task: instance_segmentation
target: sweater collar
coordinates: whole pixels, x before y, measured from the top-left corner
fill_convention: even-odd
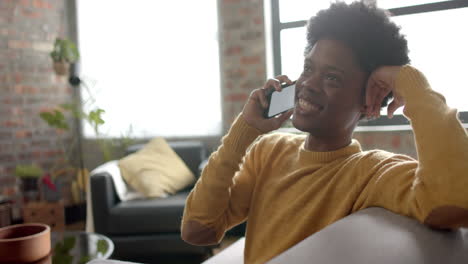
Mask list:
[[[347,146],[337,150],[324,152],[319,152],[307,150],[305,148],[305,141],[301,144],[300,149],[300,154],[301,158],[307,160],[307,162],[320,163],[325,163],[330,162],[339,158],[348,156],[362,151],[361,147],[358,141],[352,138],[352,142]]]

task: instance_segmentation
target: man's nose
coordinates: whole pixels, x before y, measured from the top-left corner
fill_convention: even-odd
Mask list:
[[[312,75],[304,79],[302,83],[302,86],[308,90],[312,91],[310,92],[321,93],[322,91],[322,86],[319,74],[312,74]]]

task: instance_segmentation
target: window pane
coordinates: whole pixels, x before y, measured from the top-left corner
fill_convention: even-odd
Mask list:
[[[157,135],[168,136],[195,136],[220,134],[221,130],[221,116],[219,78],[219,67],[217,33],[217,14],[216,1],[198,1],[182,0],[164,1],[142,0],[137,1],[121,0],[101,0],[97,1],[78,1],[78,21],[80,50],[82,54],[81,75],[90,85],[91,94],[97,99],[95,105],[105,110],[104,118],[106,123],[102,130],[109,136],[119,136],[132,126],[133,130],[132,136],[149,137]],[[89,127],[85,127],[85,136],[95,135]],[[204,10],[202,15],[192,10]],[[94,109],[92,105],[88,104],[88,109]]]
[[[295,80],[298,78],[302,71],[304,59],[304,49],[306,45],[306,27],[302,27],[298,28],[295,28],[283,30],[281,32],[281,54],[282,70],[282,74],[286,74],[291,80]]]
[[[280,18],[280,22],[289,22],[294,21],[307,20],[321,10],[329,7],[331,2],[336,2],[333,0],[279,0]],[[353,0],[346,0],[347,3],[353,2]]]
[[[402,33],[407,36],[410,51],[409,55],[413,65],[419,69],[425,74],[433,89],[441,93],[445,96],[450,107],[456,108],[460,111],[468,111],[468,105],[465,100],[468,96],[468,86],[464,80],[466,73],[465,63],[468,59],[468,34],[461,34],[464,30],[461,21],[465,21],[468,16],[468,8],[441,11],[394,17],[393,21],[402,27]],[[300,74],[303,64],[303,51],[306,43],[305,39],[306,29],[304,27],[284,30],[281,31],[281,47],[282,73],[287,75],[292,79],[296,79]],[[401,108],[395,114],[402,114]],[[381,112],[385,115],[386,111]]]
[[[426,76],[433,89],[441,93],[446,97],[448,105],[462,111],[468,111],[468,105],[466,101],[468,97],[468,86],[465,81],[467,72],[466,63],[468,60],[468,35],[461,32],[465,32],[464,25],[462,21],[466,21],[468,16],[468,8],[457,9],[394,17],[393,20],[402,27],[402,31],[407,37],[410,51],[409,55],[413,65],[422,71]]]
[[[447,0],[446,1],[440,0],[377,0],[377,3],[378,7],[386,9],[396,8],[409,6],[425,4],[429,3],[440,2],[446,2]]]

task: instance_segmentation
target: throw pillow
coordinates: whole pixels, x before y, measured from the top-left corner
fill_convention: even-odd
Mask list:
[[[167,143],[163,138],[154,138],[140,150],[124,158],[119,161],[119,166],[123,177],[130,186],[147,197],[165,197],[170,194],[173,194],[194,182],[195,178],[193,174],[183,161]]]

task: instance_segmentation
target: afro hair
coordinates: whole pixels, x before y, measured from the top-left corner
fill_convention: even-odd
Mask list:
[[[308,22],[307,27],[307,45],[305,49],[305,54],[308,54],[317,41],[324,38],[333,39],[341,42],[350,47],[357,59],[362,70],[369,74],[380,66],[387,65],[404,65],[409,63],[407,40],[400,32],[400,28],[394,23],[390,21],[388,12],[382,9],[378,8],[373,4],[367,4],[360,2],[354,2],[349,5],[343,2],[335,2],[327,9],[319,11],[316,16],[312,17]],[[383,101],[382,106],[386,106],[391,94]]]

